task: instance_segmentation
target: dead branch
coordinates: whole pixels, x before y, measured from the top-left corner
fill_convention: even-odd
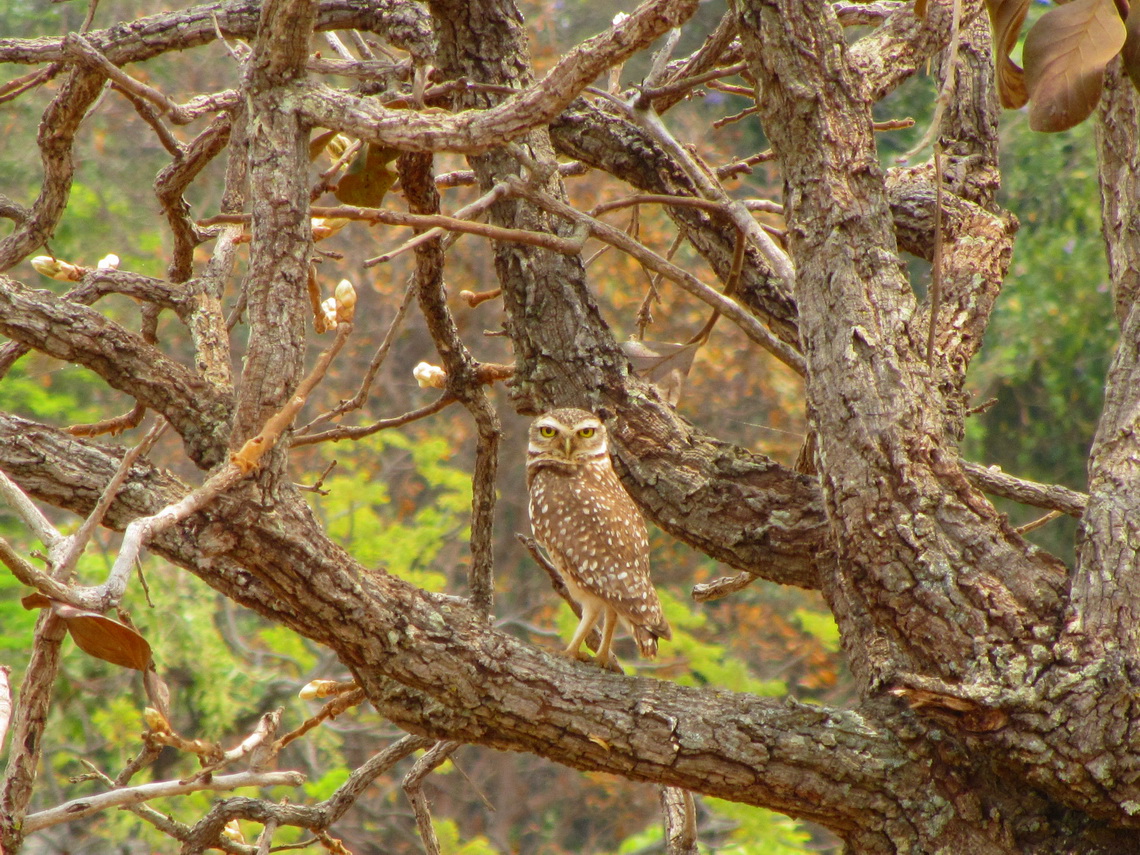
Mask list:
[[[737,303],[626,235],[620,230],[589,216],[543,192],[533,188],[524,180],[512,177],[506,180],[513,193],[527,198],[550,212],[582,225],[595,237],[624,251],[652,270],[662,273],[685,290],[717,309],[741,328],[748,337],[802,375],[806,369],[802,355],[780,340]]]
[[[72,800],[56,807],[28,815],[24,821],[24,832],[30,833],[55,825],[83,818],[110,808],[139,804],[150,800],[201,791],[226,792],[245,787],[272,787],[277,786],[298,787],[305,781],[305,775],[295,771],[273,772],[251,772],[247,771],[186,783],[174,780],[138,785]]]
[[[409,802],[413,809],[426,855],[440,855],[439,843],[432,823],[429,804],[423,790],[423,781],[433,771],[445,762],[452,753],[460,746],[460,742],[448,741],[439,741],[423,755],[404,778],[402,785]]]

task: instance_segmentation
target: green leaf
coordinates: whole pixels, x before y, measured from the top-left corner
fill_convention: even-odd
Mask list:
[[[1125,42],[1126,31],[1112,0],[1075,0],[1045,13],[1029,31],[1024,46],[1025,80],[1030,100],[1030,125],[1033,130],[1051,132],[1066,130],[1078,124],[1090,115],[1100,99],[1105,69],[1109,61],[1119,53]]]

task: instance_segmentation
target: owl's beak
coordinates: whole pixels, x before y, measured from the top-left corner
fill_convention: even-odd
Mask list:
[[[573,437],[568,436],[564,438],[564,455],[568,460],[571,456],[571,450]]]

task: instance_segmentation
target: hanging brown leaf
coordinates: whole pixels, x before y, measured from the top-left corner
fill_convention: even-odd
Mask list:
[[[653,383],[668,403],[675,407],[679,401],[684,383],[692,366],[698,345],[661,342],[651,342],[632,340],[621,343],[621,347],[637,374]]]
[[[388,164],[399,154],[398,150],[369,143],[356,155],[346,173],[339,181],[334,193],[337,199],[346,204],[364,207],[379,207],[385,195],[394,183],[398,174],[388,168]]]
[[[83,610],[73,606],[53,601],[52,606],[54,612],[63,619],[77,646],[89,655],[122,667],[145,671],[151,660],[151,650],[149,644],[141,634],[120,622],[95,612]]]
[[[1126,38],[1121,53],[1124,67],[1135,87],[1140,91],[1140,3],[1133,2],[1130,7],[1129,13],[1125,22]]]
[[[21,603],[26,610],[30,610],[50,607],[53,602],[50,598],[43,594],[38,592],[34,592],[25,596],[21,599]]]
[[[1028,99],[1023,70],[1009,58],[1017,43],[1021,28],[1027,13],[1029,0],[985,0],[994,36],[996,73],[999,97],[1002,107],[1014,110],[1024,105]]]
[[[1046,12],[1027,34],[1023,53],[1027,86],[1030,98],[1030,127],[1037,131],[1063,131],[1078,124],[1090,115],[1100,99],[1105,69],[1109,61],[1119,53],[1125,42],[1125,29],[1112,0],[1075,0]]]

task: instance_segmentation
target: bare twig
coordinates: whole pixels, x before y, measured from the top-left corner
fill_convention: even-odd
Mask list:
[[[478,375],[478,365],[461,338],[458,327],[447,305],[444,283],[444,251],[439,238],[416,245],[416,282],[419,305],[447,374],[447,391],[460,400],[476,422],[478,437],[472,483],[472,506],[470,544],[471,556],[468,579],[471,602],[478,613],[489,619],[493,600],[493,522],[496,499],[495,485],[501,428],[497,414]],[[409,209],[420,214],[432,215],[439,210],[440,198],[433,179],[431,155],[408,153],[400,157],[399,168]]]
[[[364,690],[357,687],[340,694],[324,706],[316,715],[311,717],[296,728],[278,739],[273,747],[272,754],[276,755],[288,744],[313,729],[326,720],[334,718],[348,709],[361,703],[365,700]]]
[[[377,777],[392,768],[397,763],[415,751],[430,747],[435,742],[431,738],[408,734],[378,753],[352,772],[342,785],[323,803],[318,806],[324,817],[326,827],[336,822],[360,796]]]
[[[139,785],[73,800],[53,808],[28,815],[24,821],[24,832],[29,833],[55,825],[83,818],[113,807],[124,807],[155,799],[201,791],[219,791],[224,792],[245,787],[272,787],[276,786],[299,787],[306,779],[302,773],[294,771],[274,772],[247,772],[216,776],[210,779],[186,783],[179,781],[166,781]]]
[[[65,539],[26,495],[4,472],[0,469],[0,494],[21,519],[24,524],[49,551],[49,560],[55,550],[66,548]]]
[[[722,187],[710,177],[708,173],[697,164],[692,155],[671,135],[655,110],[633,108],[628,110],[628,115],[654,138],[677,162],[704,198],[721,203],[727,215],[761,253],[781,280],[786,293],[794,294],[795,272],[789,257],[763,230],[743,204],[729,197]]]
[[[114,474],[104,489],[96,506],[73,535],[68,538],[68,547],[60,557],[60,563],[53,571],[66,577],[71,573],[97,527],[101,525],[106,513],[117,496],[135,461],[150,451],[167,427],[167,422],[160,417],[139,443],[125,453]]]
[[[989,467],[963,460],[962,467],[969,481],[977,487],[987,492],[1031,506],[1058,511],[1080,519],[1088,503],[1087,495],[1059,485],[1044,484],[1008,475],[995,466]]]
[[[960,27],[962,15],[962,0],[953,0],[951,29],[947,53],[945,76],[935,101],[935,110],[927,131],[916,145],[906,153],[899,157],[899,161],[905,163],[932,142],[940,130],[944,112],[953,97],[957,84],[958,53],[960,45]]]
[[[42,752],[42,738],[51,704],[53,690],[60,665],[60,648],[66,632],[65,622],[49,609],[45,609],[38,620],[33,640],[32,651],[13,715],[14,727],[7,766],[0,787],[0,850],[16,852],[23,837],[30,832],[25,814],[31,797]]]
[[[313,484],[294,484],[298,490],[317,493],[321,495],[328,495],[330,491],[322,489],[325,480],[332,470],[337,464],[337,460],[333,459],[324,469]]]
[[[725,67],[715,68],[704,73],[680,79],[655,87],[645,87],[642,91],[642,97],[647,97],[652,100],[684,93],[698,86],[718,79],[735,75],[747,69],[747,63],[741,62]]]
[[[409,309],[415,292],[414,281],[409,283],[396,314],[390,323],[383,339],[366,372],[359,389],[352,398],[342,402],[332,410],[319,416],[296,431],[295,436],[305,435],[314,427],[329,421],[346,413],[360,408],[367,399],[371,386],[391,347]]]
[[[1024,525],[1020,526],[1016,529],[1019,534],[1024,535],[1045,525],[1053,520],[1057,519],[1065,514],[1059,510],[1053,510],[1041,517]]]
[[[452,741],[439,741],[416,762],[412,769],[404,778],[402,786],[413,809],[426,855],[440,855],[439,843],[432,823],[428,801],[423,791],[423,780],[433,771],[445,762],[450,755],[459,747],[460,743]]]
[[[67,601],[72,589],[68,585],[55,579],[48,573],[39,569],[25,560],[6,540],[0,537],[0,560],[21,583],[37,590],[50,598]]]
[[[524,196],[549,211],[586,227],[594,237],[611,244],[632,256],[650,269],[660,272],[690,293],[715,308],[739,326],[748,337],[800,374],[805,373],[805,363],[802,355],[780,340],[737,303],[699,280],[691,274],[668,261],[616,228],[589,216],[543,192],[535,189],[521,179],[508,177],[507,182],[514,193]]]
[[[359,426],[342,426],[319,433],[296,438],[291,443],[290,447],[294,448],[329,441],[339,441],[343,439],[359,439],[386,429],[396,428],[434,414],[459,400],[449,393],[444,393],[436,401],[397,417],[379,420],[369,425]]]
[[[64,52],[73,56],[91,67],[99,70],[125,91],[147,100],[157,105],[162,113],[169,114],[171,120],[177,124],[186,124],[194,119],[183,114],[182,108],[158,90],[133,78],[111,62],[81,35],[72,32],[63,39]]]
[[[250,771],[261,771],[266,763],[275,758],[277,751],[277,744],[273,741],[284,709],[279,707],[261,716],[254,731],[238,745],[224,753],[220,758],[206,765],[193,775],[182,782],[189,783],[207,779],[216,771],[245,757],[250,757]]]
[[[74,436],[91,437],[107,434],[114,436],[136,427],[141,423],[146,412],[146,407],[141,404],[136,403],[132,409],[124,414],[89,424],[80,424],[69,426],[67,430]]]

